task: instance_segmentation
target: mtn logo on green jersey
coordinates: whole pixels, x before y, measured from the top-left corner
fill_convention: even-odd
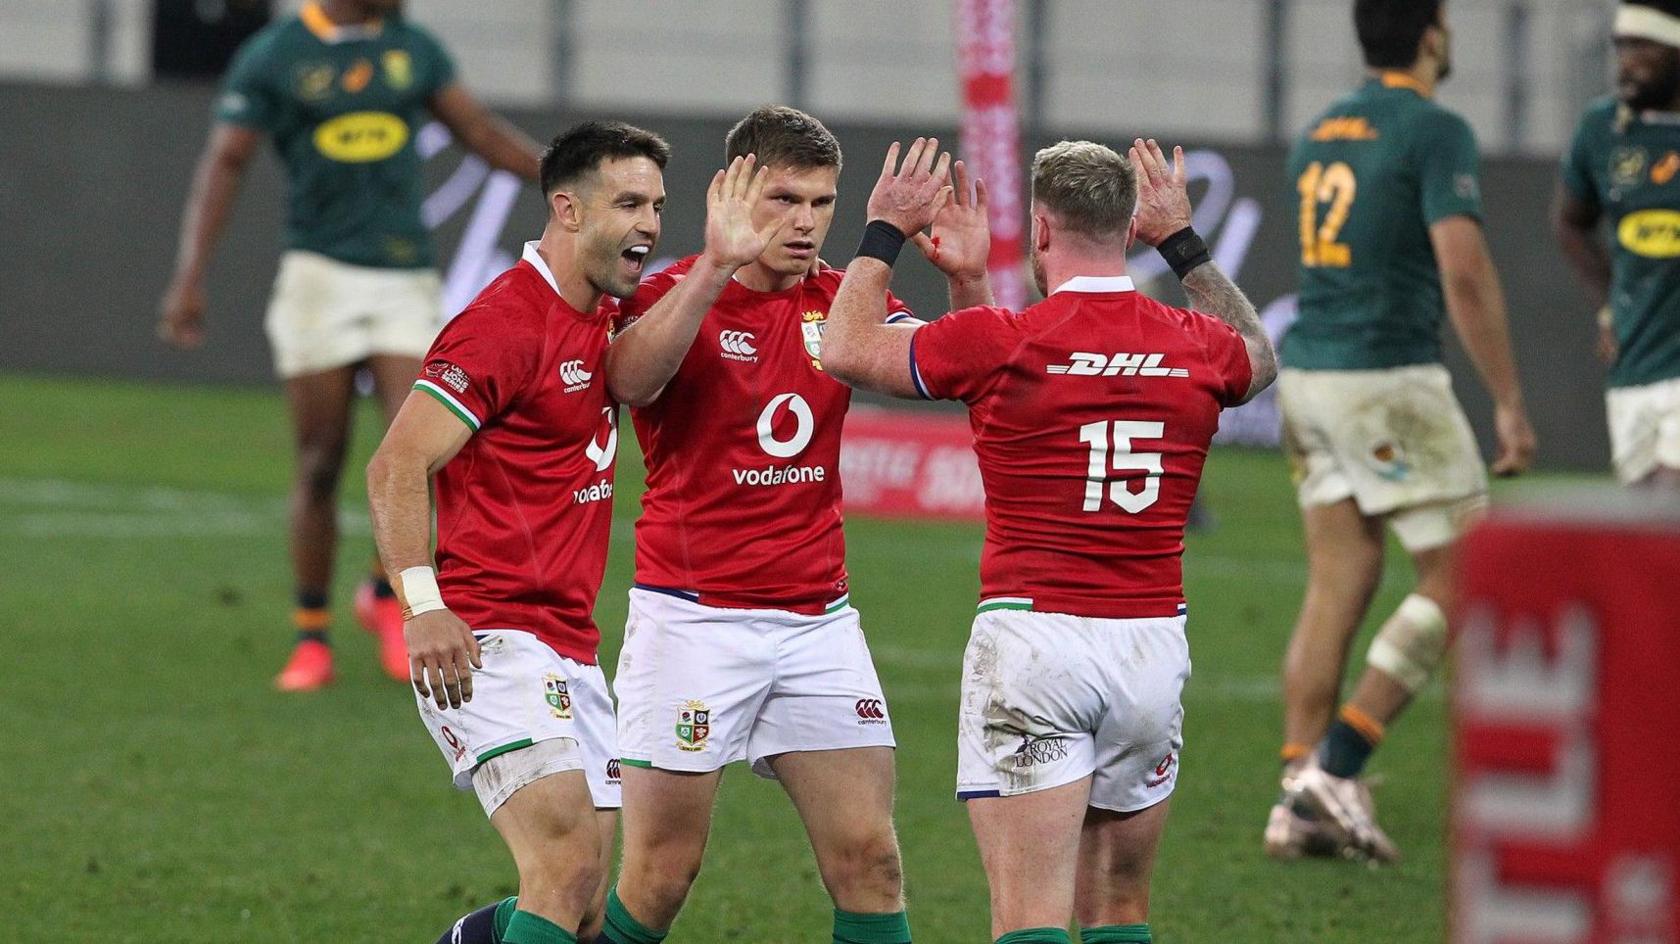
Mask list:
[[[1632,253],[1648,258],[1671,258],[1680,257],[1680,212],[1666,209],[1648,209],[1628,214],[1622,219],[1617,228],[1617,238],[1621,245]]]

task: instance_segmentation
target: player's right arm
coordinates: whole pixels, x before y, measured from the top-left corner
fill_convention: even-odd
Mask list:
[[[472,698],[471,669],[482,667],[478,645],[469,627],[443,605],[436,586],[431,543],[432,508],[429,485],[431,477],[465,445],[474,430],[436,397],[417,389],[409,394],[367,467],[367,486],[375,539],[382,564],[405,609],[404,635],[410,660],[411,680],[420,696],[432,698],[440,709],[459,707]]]
[[[1500,451],[1490,469],[1497,475],[1510,476],[1524,472],[1532,461],[1537,439],[1527,417],[1512,351],[1503,291],[1478,220],[1459,214],[1434,222],[1429,231],[1439,265],[1448,314],[1464,347],[1495,404],[1495,422]]]
[[[245,172],[262,141],[261,131],[232,122],[218,122],[213,128],[196,167],[191,187],[185,206],[174,271],[160,307],[159,336],[169,344],[186,350],[198,347],[204,340],[203,320],[207,303],[204,283],[215,242],[224,227]]]
[[[699,325],[737,270],[759,257],[781,226],[777,221],[761,229],[753,227],[753,210],[761,196],[766,174],[753,155],[734,159],[727,169],[718,171],[708,189],[705,248],[685,277],[613,340],[606,357],[607,386],[614,399],[637,408],[654,402],[679,368],[699,330]]]

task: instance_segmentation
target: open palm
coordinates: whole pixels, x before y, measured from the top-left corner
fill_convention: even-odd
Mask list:
[[[753,221],[754,211],[762,195],[767,171],[767,167],[755,167],[756,160],[754,154],[733,159],[728,168],[718,171],[708,189],[705,252],[722,267],[739,268],[750,263],[762,254],[781,227],[782,220],[773,220],[761,227],[755,227]]]
[[[953,193],[935,215],[931,227],[931,236],[917,232],[912,237],[916,245],[934,266],[949,278],[977,278],[986,274],[991,242],[988,219],[987,191],[983,180],[974,177],[972,187],[965,162],[958,160],[953,165]]]

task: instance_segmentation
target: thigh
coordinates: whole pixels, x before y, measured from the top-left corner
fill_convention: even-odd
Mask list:
[[[1091,639],[1078,617],[999,609],[977,615],[965,654],[959,707],[957,796],[961,799],[1010,796],[1046,790],[1088,778],[1096,767],[1095,734],[1105,712],[1108,695],[1098,655],[1091,651]]]
[[[1122,812],[1093,808],[1087,812],[1080,835],[1075,902],[1075,913],[1080,924],[1087,927],[1147,922],[1150,879],[1169,810],[1169,801],[1164,800],[1141,810]]]
[[[765,623],[774,636],[776,656],[773,674],[775,680],[754,721],[748,747],[748,758],[756,774],[775,777],[777,768],[767,759],[789,752],[831,752],[855,748],[891,749],[895,744],[889,709],[855,609],[847,607],[819,619],[795,616]]]
[[[894,750],[887,747],[865,747],[848,749],[792,752],[769,758],[770,765],[792,801],[803,822],[820,864],[828,861],[838,851],[855,848],[873,838],[891,835],[894,786]]]
[[[1310,587],[1345,587],[1353,595],[1368,596],[1380,579],[1384,553],[1384,540],[1382,520],[1364,514],[1353,499],[1346,499],[1334,503],[1301,507],[1303,535]]]
[[[721,770],[705,772],[680,772],[626,764],[623,769],[623,801],[622,818],[625,870],[651,862],[688,863],[697,868],[708,837]]]
[[[514,791],[491,817],[491,823],[502,836],[523,874],[540,864],[578,863],[586,874],[593,876],[601,857],[602,836],[587,784],[580,770],[567,770],[544,776]]]
[[[1082,827],[1086,815],[1089,780],[1081,779],[1054,788],[1028,794],[972,800],[966,805],[990,889],[993,937],[1031,927],[1065,927],[1072,915],[1075,881]]]
[[[376,354],[367,359],[367,366],[373,378],[375,392],[379,400],[387,425],[393,420],[418,377],[422,362],[419,357],[388,354]]]
[[[629,613],[615,681],[619,702],[619,753],[626,763],[674,771],[710,771],[746,757],[751,730],[772,683],[775,661],[774,643],[751,621],[750,612],[708,607],[655,592],[638,589],[631,591]]]

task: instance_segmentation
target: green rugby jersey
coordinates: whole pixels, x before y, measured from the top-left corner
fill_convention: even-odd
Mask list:
[[[1458,214],[1480,219],[1479,158],[1473,133],[1463,119],[1432,102],[1409,75],[1387,72],[1336,102],[1305,131],[1288,157],[1288,172],[1300,196],[1299,230],[1302,252],[1299,315],[1282,342],[1282,363],[1288,367],[1320,370],[1375,369],[1441,361],[1440,329],[1445,304],[1437,262],[1429,234],[1429,225]]]
[[[286,243],[290,248],[313,251],[345,263],[386,268],[416,268],[432,266],[430,239],[419,214],[422,200],[421,162],[413,141],[429,99],[453,81],[453,63],[433,36],[397,16],[368,27],[336,27],[313,2],[297,15],[272,24],[245,42],[231,65],[215,107],[216,119],[269,132],[287,171],[289,195]]]
[[[1611,387],[1642,385],[1680,377],[1680,115],[1635,115],[1623,112],[1613,98],[1594,103],[1585,113],[1562,163],[1562,184],[1577,199],[1600,209],[1610,225],[1612,274],[1610,301],[1619,353],[1607,379]]]

